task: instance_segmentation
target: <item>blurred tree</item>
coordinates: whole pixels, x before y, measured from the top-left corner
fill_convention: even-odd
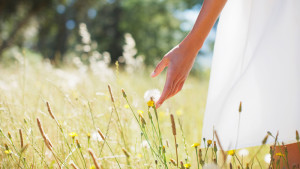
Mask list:
[[[74,51],[77,44],[81,43],[81,38],[78,32],[78,25],[85,22],[91,35],[91,39],[97,43],[99,52],[107,51],[111,54],[111,58],[113,63],[123,54],[124,36],[125,33],[131,33],[136,42],[136,46],[140,55],[144,55],[147,64],[154,63],[156,58],[160,58],[169,50],[181,40],[185,34],[180,28],[180,20],[174,16],[174,12],[187,9],[201,3],[201,0],[118,0],[16,0],[10,1],[4,0],[0,0],[0,22],[2,23],[0,27],[0,59],[4,50],[14,45],[24,46],[28,40],[22,30],[31,24],[31,20],[35,20],[34,25],[37,29],[36,37],[32,39],[30,48],[39,52],[44,56],[56,62],[60,62],[68,53]]]

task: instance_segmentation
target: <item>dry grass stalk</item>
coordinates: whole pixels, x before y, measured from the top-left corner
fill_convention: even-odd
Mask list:
[[[25,152],[29,146],[29,144],[27,144],[21,149],[21,153]]]
[[[130,156],[129,152],[124,148],[122,148],[122,150],[127,158],[131,157]]]
[[[217,133],[215,129],[214,132],[215,137],[216,135],[217,142],[219,146],[223,157],[224,163],[225,164],[227,157],[227,156],[221,144]]]
[[[23,138],[22,131],[23,130],[19,129],[20,141],[21,148],[23,148]]]
[[[53,113],[52,112],[49,102],[46,102],[47,108],[50,115],[55,121],[56,119]]]
[[[111,87],[112,86],[108,85],[109,92],[111,97],[111,101],[114,102],[114,99],[112,93]]]
[[[37,120],[37,122],[39,130],[44,140],[46,146],[52,153],[60,169],[61,167],[57,158],[54,152],[53,151],[52,146],[53,148],[53,145],[50,140],[45,133],[43,129],[40,121],[38,117]]]
[[[171,114],[170,115],[171,120],[172,128],[173,135],[176,135],[176,127],[175,123],[174,116],[175,115]]]
[[[75,169],[79,169],[80,168],[76,166],[72,160],[69,164],[70,165]]]
[[[176,127],[175,123],[174,116],[173,114],[170,114],[170,116],[172,127],[172,131],[174,138],[175,143],[176,157],[176,164],[178,168],[178,149],[176,137]]]
[[[103,134],[99,128],[97,128],[97,131],[100,136],[104,142],[105,138]]]
[[[95,166],[97,168],[95,169],[100,169],[100,165],[98,163],[96,159],[97,159],[92,149],[90,148],[89,147],[88,151],[92,158]]]
[[[38,117],[37,120],[37,122],[39,130],[44,140],[45,144],[46,145],[48,149],[52,151],[52,147],[53,147],[49,139],[46,135],[43,129],[40,121]]]

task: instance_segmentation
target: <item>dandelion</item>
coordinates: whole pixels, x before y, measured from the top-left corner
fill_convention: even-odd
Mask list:
[[[5,154],[9,155],[13,152],[10,150],[5,150],[5,152],[4,150]]]
[[[212,140],[207,140],[207,144],[208,148],[212,143]]]
[[[160,91],[157,89],[150,89],[152,90],[147,90],[144,94],[144,99],[147,101],[151,100],[152,97],[152,100],[156,102],[156,100],[157,102],[160,96]]]
[[[68,134],[70,135],[68,136],[72,137],[73,140],[76,136],[78,136],[76,132],[72,132]]]
[[[264,160],[266,163],[270,163],[271,159],[271,155],[270,154],[266,154],[264,158]]]
[[[279,153],[274,154],[277,156],[279,156],[283,157],[284,155],[283,154],[279,152]]]
[[[230,150],[229,152],[228,150],[228,155],[234,156],[235,154],[235,150]]]
[[[143,114],[145,112],[141,110],[137,110],[138,115],[139,114]]]
[[[191,164],[187,163],[183,165],[186,169],[187,169],[191,167]]]
[[[201,144],[199,143],[195,143],[190,146],[192,147],[197,147]]]
[[[92,165],[92,167],[91,165],[89,169],[96,169],[95,165]]]
[[[124,108],[129,109],[130,107],[127,103],[126,105],[125,103]]]
[[[154,102],[155,101],[151,100],[147,102],[148,107],[154,107]]]
[[[239,155],[245,157],[249,155],[249,151],[246,149],[241,149],[238,153]]]

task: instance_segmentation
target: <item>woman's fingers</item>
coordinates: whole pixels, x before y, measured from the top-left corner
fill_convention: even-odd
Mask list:
[[[163,105],[163,103],[167,98],[167,97],[170,93],[172,90],[174,85],[174,81],[171,75],[170,76],[170,72],[169,74],[168,72],[166,82],[162,93],[159,99],[156,103],[156,107],[159,108],[162,103]]]
[[[185,80],[182,80],[178,82],[177,83],[170,94],[167,96],[167,99],[169,99],[169,98],[174,96],[175,95],[180,91],[181,91],[182,88],[184,84]]]
[[[163,58],[158,64],[153,72],[152,71],[151,77],[155,77],[161,73],[163,71],[166,66],[168,66],[168,62],[166,58],[167,57],[163,57]]]

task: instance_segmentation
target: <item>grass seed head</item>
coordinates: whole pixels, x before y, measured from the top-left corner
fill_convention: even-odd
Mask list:
[[[23,138],[22,131],[23,130],[19,129],[20,141],[21,148],[23,148]]]
[[[262,143],[263,145],[266,144],[269,134],[267,134],[263,140]]]
[[[69,165],[70,165],[75,169],[79,169],[74,163],[73,161],[70,161]]]
[[[299,141],[299,134],[297,129],[296,132],[296,140]]]
[[[114,102],[114,98],[112,92],[111,87],[112,86],[108,85],[108,89],[111,97],[111,101]]]
[[[92,149],[90,148],[89,147],[88,151],[92,158],[95,166],[97,168],[95,169],[100,169],[100,165],[98,164],[97,159]]]
[[[124,90],[125,89],[122,89],[122,93],[124,98],[127,98],[127,96]]]
[[[170,159],[170,162],[175,166],[177,166],[175,160],[174,159]]]
[[[100,136],[104,142],[105,138],[103,134],[99,128],[97,128],[97,131]]]
[[[172,130],[174,137],[176,134],[176,127],[175,123],[174,116],[173,114],[170,114],[170,117],[172,126]]]
[[[239,111],[241,114],[242,110],[242,102],[240,102],[239,107]]]
[[[49,102],[46,102],[47,108],[49,113],[52,118],[52,119],[56,120],[56,119],[53,113],[52,112]]]
[[[12,133],[8,132],[8,137],[11,141],[12,137],[11,134]]]
[[[124,148],[122,148],[122,150],[126,157],[129,158],[130,156],[129,152]]]

